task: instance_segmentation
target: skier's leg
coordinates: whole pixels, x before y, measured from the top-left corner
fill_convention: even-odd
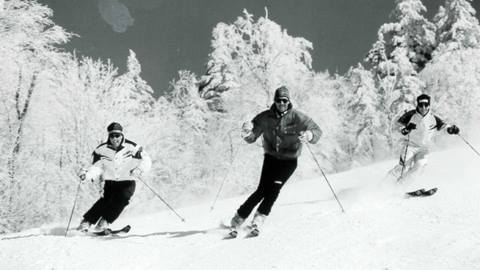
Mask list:
[[[410,167],[413,163],[413,158],[416,152],[416,147],[410,145],[406,145],[402,148],[398,164],[393,168],[389,171],[387,175],[395,179],[397,179],[401,176],[402,170],[403,169],[404,174],[408,171]],[[408,149],[406,149],[406,155],[405,152],[405,148],[408,147]]]
[[[103,196],[95,202],[93,206],[83,215],[84,220],[89,222],[91,224],[95,224],[103,215],[106,210],[108,203],[112,198],[112,181],[111,181],[106,180],[104,184],[104,189]]]
[[[261,203],[257,211],[258,213],[263,215],[268,216],[274,203],[278,197],[280,191],[283,186],[294,172],[297,166],[297,159],[293,160],[277,160],[275,168],[276,171],[272,172],[274,176],[273,181],[270,182],[266,191],[265,198]]]
[[[414,177],[413,176],[417,177],[421,175],[424,171],[428,161],[428,151],[423,149],[419,149],[412,158],[413,160],[411,168],[405,174],[405,179],[410,178]]]
[[[103,213],[103,218],[110,224],[114,222],[119,216],[124,209],[129,203],[130,198],[132,197],[135,191],[136,183],[132,179],[128,181],[123,181],[115,182],[116,188],[116,192],[113,196],[111,201],[110,201],[106,210],[104,214]]]
[[[251,194],[245,202],[238,208],[237,213],[241,218],[246,219],[250,214],[258,203],[264,198],[269,179],[271,179],[271,173],[275,170],[274,163],[274,158],[269,155],[265,155],[259,184],[255,192]]]

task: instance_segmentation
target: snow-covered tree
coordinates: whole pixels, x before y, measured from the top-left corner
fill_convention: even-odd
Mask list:
[[[41,85],[43,81],[47,80],[50,75],[58,71],[66,55],[58,50],[56,46],[66,42],[72,36],[62,28],[55,25],[51,19],[52,12],[48,7],[41,5],[34,1],[11,0],[2,2],[2,9],[0,15],[0,39],[2,44],[0,48],[0,79],[3,83],[0,87],[0,103],[2,104],[0,116],[2,130],[4,130],[0,145],[2,147],[1,151],[8,157],[3,159],[1,176],[0,180],[5,191],[0,194],[0,204],[6,208],[0,209],[0,215],[11,213],[20,208],[20,200],[29,194],[24,188],[25,180],[20,174],[20,170],[24,170],[25,162],[24,157],[31,148],[25,136],[31,129],[32,108],[39,105],[36,97],[49,89]]]
[[[348,83],[348,88],[351,92],[345,93],[345,130],[349,137],[347,151],[353,162],[363,164],[371,162],[385,156],[385,152],[388,148],[385,144],[387,139],[381,129],[386,126],[385,119],[380,102],[381,98],[375,86],[375,80],[371,71],[366,70],[360,63],[357,67],[350,69],[346,76]]]
[[[427,84],[427,88],[433,99],[432,104],[433,109],[445,118],[447,122],[455,123],[463,128],[462,133],[475,132],[478,130],[478,124],[480,120],[480,116],[478,112],[480,108],[480,66],[477,60],[480,56],[480,49],[466,48],[441,53],[435,56],[434,60],[422,71],[420,75]]]
[[[438,51],[453,50],[467,48],[480,48],[480,26],[477,18],[475,9],[470,4],[471,0],[445,0],[444,6],[441,6],[434,18],[434,21],[437,27],[437,35],[439,46]]]
[[[264,17],[254,20],[253,15],[244,10],[242,17],[238,17],[233,24],[219,23],[213,30],[212,50],[207,65],[207,72],[200,80],[200,91],[203,97],[214,100],[214,107],[221,110],[226,109],[220,98],[221,94],[228,90],[240,92],[239,96],[244,102],[259,108],[264,108],[269,106],[272,100],[274,90],[281,85],[285,85],[293,90],[293,97],[305,90],[304,82],[311,75],[311,57],[310,52],[312,45],[309,41],[288,35],[287,31],[268,17],[268,12]]]
[[[383,24],[378,31],[378,39],[370,51],[365,59],[371,66],[375,76],[376,86],[379,90],[380,102],[384,107],[381,111],[383,111],[387,119],[387,123],[394,121],[395,116],[406,109],[410,108],[414,102],[415,98],[424,90],[425,84],[417,76],[418,72],[422,70],[427,62],[431,59],[431,55],[436,45],[435,32],[435,25],[427,20],[422,14],[427,10],[420,0],[397,0],[395,8],[392,15],[394,22]],[[383,127],[383,129],[390,141],[392,134],[388,134],[389,126]],[[388,143],[392,146],[392,140]]]
[[[129,108],[124,112],[136,116],[150,112],[152,108],[154,100],[153,95],[153,89],[140,77],[141,70],[141,66],[136,57],[136,54],[131,50],[129,50],[129,55],[127,61],[127,72],[116,78],[112,86],[106,94],[109,102],[112,102],[112,107],[108,107],[112,112],[121,113],[117,108],[121,108],[121,110],[125,110],[127,105]]]

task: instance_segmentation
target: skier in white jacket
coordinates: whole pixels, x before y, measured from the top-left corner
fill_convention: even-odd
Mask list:
[[[135,181],[151,168],[151,159],[143,148],[126,139],[123,134],[123,128],[119,123],[113,122],[107,127],[108,135],[107,142],[101,144],[94,150],[92,166],[80,175],[81,180],[95,180],[101,178],[105,180],[103,196],[84,214],[83,219],[77,229],[81,231],[87,231],[91,225],[96,224],[95,231],[102,231],[108,228],[109,224],[114,222],[128,204],[135,191]]]
[[[433,138],[437,133],[445,130],[449,134],[455,135],[459,133],[459,128],[454,125],[448,125],[440,118],[432,113],[430,109],[430,105],[431,97],[425,94],[423,94],[417,97],[417,105],[415,110],[408,111],[399,118],[396,124],[398,129],[402,135],[407,136],[407,138],[400,154],[399,164],[394,167],[388,174],[392,176],[400,182],[416,173],[423,170],[427,163],[427,159],[432,143]]]

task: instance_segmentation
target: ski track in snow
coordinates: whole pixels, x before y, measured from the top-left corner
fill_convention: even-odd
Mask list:
[[[220,224],[229,220],[238,206],[248,195],[219,201],[214,211],[209,211],[210,203],[177,210],[188,220],[183,224],[170,212],[166,211],[146,216],[134,217],[123,216],[112,226],[116,228],[128,224],[133,225],[129,234],[105,237],[86,236],[72,231],[65,239],[62,225],[50,225],[14,234],[0,235],[0,269],[49,269],[269,269],[480,269],[480,184],[478,180],[480,159],[467,149],[459,148],[432,154],[427,168],[422,178],[400,188],[381,188],[376,184],[396,161],[390,161],[334,175],[327,176],[347,212],[342,214],[321,174],[300,182],[293,177],[284,189],[266,222],[259,237],[244,239],[245,231],[240,231],[238,239],[222,240],[228,231],[220,228]],[[403,191],[416,188],[437,186],[439,190],[434,196],[423,198],[403,198]]]

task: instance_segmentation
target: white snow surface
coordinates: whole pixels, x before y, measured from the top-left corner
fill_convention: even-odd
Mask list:
[[[111,227],[117,228],[130,223],[132,230],[127,235],[103,237],[86,236],[72,231],[64,238],[65,224],[55,224],[14,234],[0,235],[0,269],[56,269],[232,269],[471,269],[480,269],[480,158],[466,146],[434,153],[430,157],[428,166],[422,177],[416,178],[410,186],[389,188],[378,184],[396,161],[392,160],[334,175],[327,175],[346,211],[342,213],[324,179],[320,174],[308,179],[297,179],[294,175],[283,189],[258,238],[244,238],[245,231],[240,232],[239,238],[231,240],[222,240],[226,233],[218,224],[228,221],[238,207],[248,195],[218,201],[214,210],[210,211],[211,202],[177,210],[187,220],[184,224],[171,212],[166,210],[152,215],[135,217],[123,215]],[[439,191],[434,196],[422,198],[404,198],[402,191],[415,187],[438,187]],[[75,217],[72,223],[76,227],[79,217]]]

